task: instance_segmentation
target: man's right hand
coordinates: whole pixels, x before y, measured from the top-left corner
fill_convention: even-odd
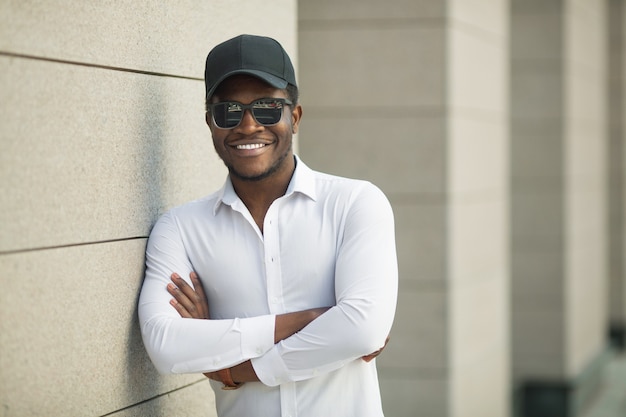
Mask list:
[[[193,285],[193,288],[175,272],[171,276],[173,284],[167,284],[168,291],[174,298],[169,302],[183,318],[210,319],[208,301],[199,278],[195,272],[190,272],[190,279]]]

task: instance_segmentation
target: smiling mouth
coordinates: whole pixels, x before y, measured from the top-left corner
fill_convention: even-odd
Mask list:
[[[258,144],[249,144],[237,145],[236,148],[242,150],[249,150],[258,149],[267,146],[266,144],[256,143]]]

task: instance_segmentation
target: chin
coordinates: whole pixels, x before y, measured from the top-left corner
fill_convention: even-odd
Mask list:
[[[271,170],[252,172],[244,172],[236,170],[229,166],[229,173],[233,176],[239,179],[246,181],[252,181],[250,182],[260,181],[271,176],[276,170],[269,169]]]
[[[268,167],[263,168],[246,170],[247,169],[239,170],[231,165],[227,167],[231,175],[239,179],[246,181],[260,181],[270,177],[275,174],[279,172],[285,165],[285,161],[288,153],[284,154],[271,165]]]

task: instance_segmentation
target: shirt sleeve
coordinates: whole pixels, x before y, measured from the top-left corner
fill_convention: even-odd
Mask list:
[[[176,272],[191,285],[189,277],[192,267],[187,255],[174,217],[170,212],[161,217],[151,232],[146,251],[146,271],[138,305],[139,319],[143,341],[150,358],[160,373],[191,373],[210,372],[230,367],[265,353],[274,346],[274,334],[275,316],[267,315],[249,318],[239,318],[228,320],[209,320],[182,318],[169,303],[172,297],[166,290],[172,273]]]
[[[287,382],[304,380],[339,368],[346,363],[371,353],[382,347],[391,329],[396,307],[398,279],[393,212],[388,201],[381,191],[371,184],[366,183],[354,197],[347,211],[343,236],[336,261],[335,276],[335,287],[336,305],[295,335],[280,342],[265,354],[252,359],[253,366],[260,380],[268,386],[275,386]]]

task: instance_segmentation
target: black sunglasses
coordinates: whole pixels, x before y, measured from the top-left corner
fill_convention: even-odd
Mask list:
[[[232,129],[239,125],[243,117],[244,112],[249,109],[257,123],[264,126],[270,126],[278,124],[282,117],[283,109],[285,105],[292,105],[291,101],[281,98],[263,98],[246,105],[235,101],[220,102],[209,105],[213,120],[216,126],[223,129]]]

